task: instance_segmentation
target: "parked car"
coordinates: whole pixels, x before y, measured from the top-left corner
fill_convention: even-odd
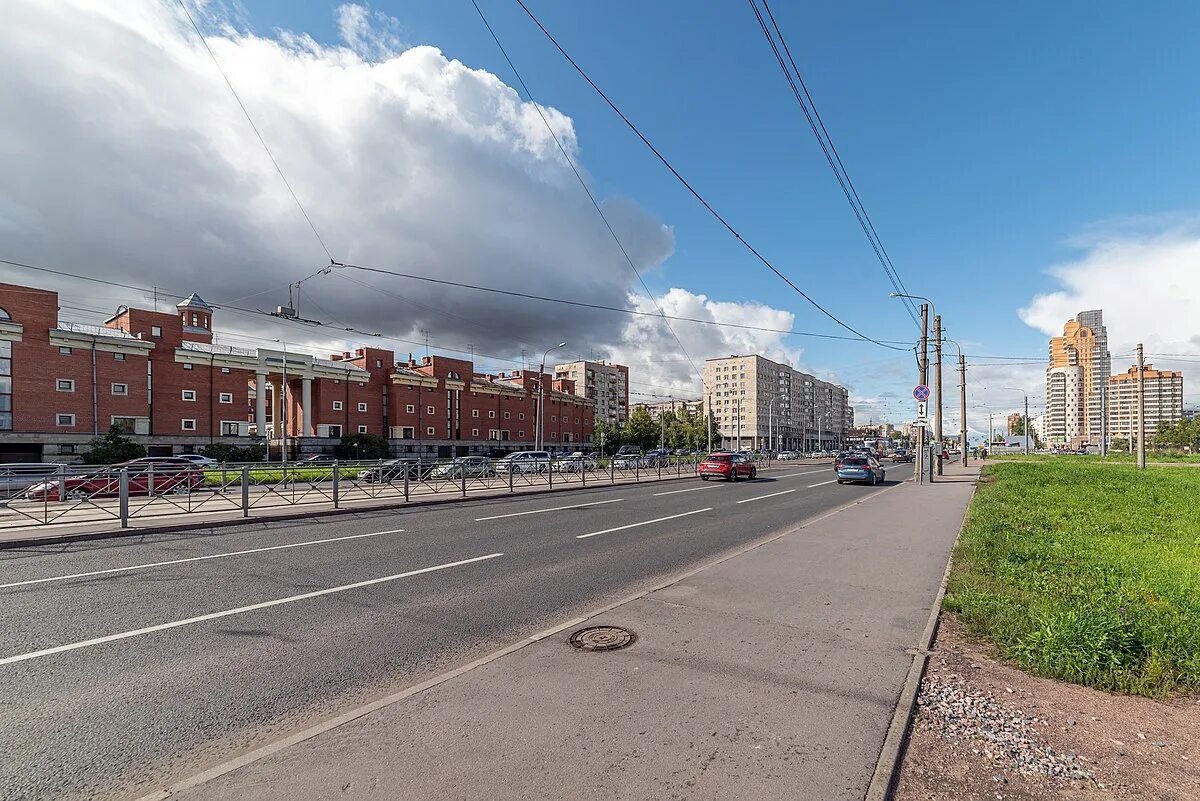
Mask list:
[[[837,480],[839,484],[850,482],[863,482],[873,486],[885,480],[885,472],[882,466],[873,455],[848,455],[836,469]]]
[[[477,478],[495,477],[496,470],[489,458],[477,456],[455,458],[451,462],[439,463],[430,471],[430,477],[444,479]]]
[[[44,483],[51,478],[71,472],[76,472],[81,468],[63,463],[0,463],[0,498],[9,498],[23,495],[32,486]]]
[[[716,452],[707,455],[699,464],[698,473],[701,479],[706,481],[713,477],[726,479],[734,482],[742,478],[754,479],[757,474],[757,467],[748,456],[742,453]]]
[[[423,462],[415,458],[405,458],[387,460],[359,471],[357,479],[365,483],[390,483],[403,481],[406,471],[410,479],[417,480],[429,476],[436,464]]]
[[[666,466],[670,464],[671,451],[665,447],[651,451],[646,454],[646,466],[651,467],[662,466]]]
[[[202,467],[211,467],[219,464],[218,460],[196,453],[186,453],[180,454],[175,458],[180,458]]]
[[[782,461],[790,461],[795,460],[799,458],[799,454],[794,451],[783,451],[778,455],[778,459]]]
[[[131,496],[188,492],[201,488],[204,483],[203,471],[189,460],[176,457],[144,457],[105,467],[92,468],[90,472],[79,472],[64,478],[45,481],[31,486],[24,495],[28,500],[43,501],[57,501],[65,498],[79,498],[115,497],[120,495],[120,470],[128,470],[128,491]]]
[[[499,473],[540,473],[549,472],[551,465],[551,457],[548,451],[519,451],[505,457],[495,463],[495,470]]]
[[[905,449],[896,449],[892,454],[891,458],[894,463],[905,462],[913,462],[915,457],[913,453]]]
[[[576,452],[554,462],[553,468],[555,472],[562,473],[580,473],[593,471],[597,469],[598,463],[595,459],[581,452]]]
[[[643,450],[638,446],[629,444],[620,446],[615,455],[618,456],[639,455],[637,456],[643,455]]]

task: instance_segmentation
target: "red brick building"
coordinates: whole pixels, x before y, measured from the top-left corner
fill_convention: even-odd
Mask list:
[[[214,343],[214,309],[194,294],[180,302],[173,313],[122,307],[101,326],[61,322],[56,292],[0,283],[0,461],[65,461],[84,453],[90,441],[116,424],[155,453],[193,452],[218,441],[242,445],[267,442],[276,450],[285,443],[290,454],[333,453],[343,435],[360,433],[389,437],[393,452],[443,457],[532,447],[536,436],[539,384],[543,383],[544,448],[561,451],[590,446],[595,402],[575,396],[573,383],[526,371],[495,374],[477,373],[470,361],[437,355],[398,363],[392,350],[364,347],[326,359],[281,348],[240,348]]]

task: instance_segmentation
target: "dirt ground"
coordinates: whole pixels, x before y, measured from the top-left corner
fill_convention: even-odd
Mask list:
[[[896,795],[896,801],[1042,801],[1046,799],[1142,799],[1160,801],[1197,801],[1200,797],[1200,698],[1178,697],[1166,702],[1112,694],[1032,676],[993,659],[991,646],[972,640],[955,616],[944,614],[926,674]]]

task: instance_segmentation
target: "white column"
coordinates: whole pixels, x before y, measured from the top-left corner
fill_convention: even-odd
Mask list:
[[[261,437],[266,436],[266,397],[267,393],[266,376],[264,372],[256,372],[255,381],[256,392],[255,407],[255,420],[257,435]]]
[[[302,408],[302,426],[301,436],[314,436],[312,421],[312,379],[305,376],[302,380],[301,406]]]

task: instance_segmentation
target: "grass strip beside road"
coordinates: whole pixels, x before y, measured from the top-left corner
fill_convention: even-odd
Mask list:
[[[1200,689],[1200,471],[1139,471],[1132,467],[1074,458],[1047,462],[995,464],[986,466],[954,555],[954,563],[944,607],[960,615],[973,632],[997,644],[1000,655],[1037,674],[1108,690],[1160,697],[1173,692]]]

